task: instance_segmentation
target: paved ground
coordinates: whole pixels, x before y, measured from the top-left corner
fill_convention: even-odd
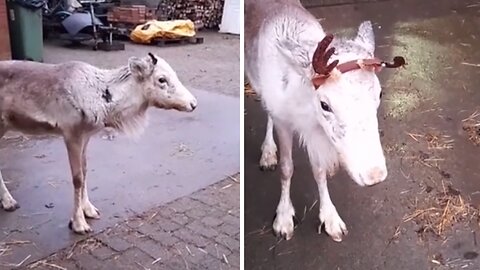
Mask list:
[[[151,209],[188,195],[239,172],[239,115],[240,111],[238,94],[239,76],[239,37],[208,32],[201,32],[205,39],[205,44],[164,48],[127,44],[125,52],[96,52],[87,47],[75,49],[60,47],[58,43],[49,42],[45,47],[45,61],[53,63],[71,60],[81,60],[106,68],[125,65],[129,56],[146,56],[150,50],[169,61],[181,79],[197,98],[200,103],[194,113],[150,110],[150,124],[144,135],[136,141],[120,136],[111,141],[102,139],[100,134],[92,139],[88,149],[88,169],[87,180],[92,201],[101,211],[101,220],[88,221],[97,233]],[[0,212],[0,266],[19,262],[28,257],[23,266],[32,263],[85,238],[71,233],[67,227],[72,207],[72,185],[64,143],[60,139],[49,137],[25,137],[10,132],[0,142],[0,167],[12,194],[22,207],[13,213]]]
[[[271,226],[280,194],[279,173],[258,171],[260,149],[267,119],[258,102],[251,98],[246,99],[245,140],[245,269],[480,269],[478,238],[479,231],[477,210],[480,203],[480,169],[477,164],[480,150],[475,144],[478,129],[468,135],[465,119],[479,108],[480,62],[479,1],[425,1],[393,0],[342,6],[310,9],[328,30],[350,35],[362,20],[370,19],[375,24],[378,57],[390,59],[394,55],[404,55],[409,63],[406,70],[382,72],[380,79],[385,91],[379,115],[389,174],[386,182],[370,188],[360,188],[342,172],[328,182],[332,199],[349,230],[349,234],[342,243],[336,243],[324,234],[315,234],[318,223],[318,197],[316,185],[303,150],[295,148],[294,157],[295,171],[292,183],[292,198],[297,214],[298,223],[291,241],[280,241],[272,235]],[[460,205],[459,196],[472,206]],[[455,214],[455,221],[446,219]],[[477,118],[471,122],[479,123]],[[447,220],[444,224],[436,222]]]
[[[181,198],[162,206],[156,207],[121,222],[92,237],[79,241],[49,257],[26,266],[27,269],[51,269],[61,267],[68,269],[169,269],[239,269],[240,227],[240,211],[239,207],[240,191],[239,178],[237,174],[191,195]]]

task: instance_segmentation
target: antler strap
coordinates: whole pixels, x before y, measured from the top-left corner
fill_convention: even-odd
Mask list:
[[[328,62],[335,51],[334,47],[327,49],[332,42],[334,38],[332,34],[327,34],[318,44],[313,56],[312,64],[315,74],[312,79],[315,89],[316,89],[327,80],[335,69],[342,74],[353,70],[362,69],[380,70],[382,68],[398,68],[406,65],[406,61],[403,57],[399,56],[394,57],[393,62],[389,62],[383,61],[377,58],[354,60],[339,64],[339,60],[335,60],[328,64]]]
[[[398,68],[406,65],[406,62],[404,58],[400,56],[396,56],[391,63],[384,61],[381,60],[377,58],[370,59],[366,59],[354,60],[346,62],[341,64],[336,67],[341,73],[346,73],[346,72],[358,69],[363,69],[368,67],[375,68]]]

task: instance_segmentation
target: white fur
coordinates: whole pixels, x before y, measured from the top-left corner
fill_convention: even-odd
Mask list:
[[[5,184],[0,170],[0,198],[2,205],[3,209],[5,209],[11,211],[15,210],[18,206],[18,203],[14,200],[12,196],[8,190]]]
[[[340,75],[315,90],[311,81],[314,72],[311,64],[311,60],[318,43],[326,35],[317,20],[306,11],[293,6],[286,5],[276,10],[276,14],[263,22],[254,41],[247,44],[254,44],[254,48],[247,48],[246,70],[249,81],[262,98],[262,102],[278,133],[283,133],[279,136],[280,152],[280,168],[282,175],[282,192],[277,211],[277,217],[273,225],[274,231],[288,238],[293,234],[293,225],[290,221],[293,210],[289,196],[290,181],[293,170],[291,155],[291,141],[294,133],[298,135],[302,144],[307,150],[309,158],[320,192],[320,221],[326,225],[326,230],[335,241],[341,241],[342,235],[347,233],[347,229],[330,199],[326,182],[327,175],[332,175],[341,163],[356,183],[362,186],[375,184],[384,180],[387,174],[383,152],[380,142],[378,130],[377,110],[381,88],[377,76],[372,72],[359,70]],[[335,39],[333,43],[338,52],[331,60],[337,59],[341,62],[372,57],[374,53],[373,29],[370,22],[363,22],[359,28],[357,37],[352,40],[342,39]],[[270,134],[271,129],[267,127],[261,162],[265,163],[264,156],[271,156],[273,146]],[[333,113],[323,110],[321,106],[322,100],[332,108]]]

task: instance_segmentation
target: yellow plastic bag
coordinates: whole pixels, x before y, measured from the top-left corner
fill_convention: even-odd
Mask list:
[[[132,31],[130,35],[130,39],[134,42],[139,43],[151,43],[152,39],[158,38],[162,38],[173,39],[183,37],[192,37],[196,35],[194,24],[191,20],[182,20],[162,21],[152,20],[140,25],[139,25]]]

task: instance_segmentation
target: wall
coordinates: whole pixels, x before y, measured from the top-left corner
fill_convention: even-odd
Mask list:
[[[4,60],[11,59],[10,40],[9,36],[8,21],[7,14],[6,1],[4,0],[0,0],[0,60]]]

